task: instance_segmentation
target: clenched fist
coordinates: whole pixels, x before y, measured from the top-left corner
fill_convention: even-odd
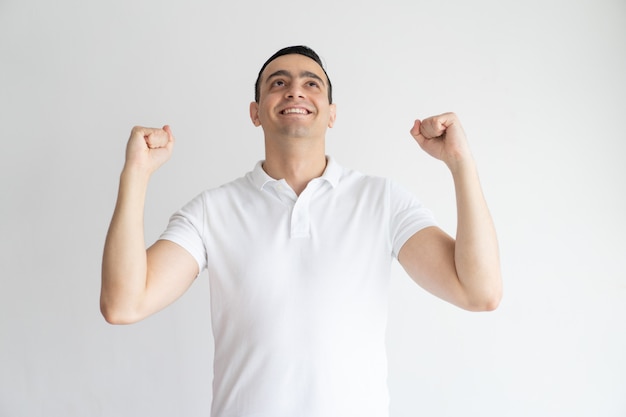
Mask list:
[[[174,141],[174,137],[169,126],[166,125],[162,128],[152,128],[137,126],[132,129],[126,151],[126,168],[133,168],[142,170],[149,174],[154,172],[170,158],[173,149]]]
[[[446,163],[450,169],[454,169],[457,164],[472,159],[466,137],[463,129],[457,116],[453,113],[445,113],[440,115],[427,118],[422,121],[416,120],[411,130],[411,134],[418,143],[422,149],[432,156]]]

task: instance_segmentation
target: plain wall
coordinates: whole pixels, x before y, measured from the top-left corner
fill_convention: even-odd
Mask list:
[[[394,263],[388,341],[391,416],[588,416],[621,417],[626,416],[626,133],[626,3],[622,0],[538,1],[327,1],[310,2],[220,1],[34,1],[0,0],[0,234],[0,417],[135,416],[209,416],[211,393],[212,340],[208,301],[208,280],[204,272],[180,301],[154,316],[132,326],[110,326],[100,316],[98,304],[102,247],[115,201],[126,141],[132,125],[172,126],[178,142],[172,159],[152,179],[147,200],[146,237],[150,244],[162,231],[171,213],[204,189],[244,175],[263,155],[262,131],[252,126],[248,114],[255,78],[263,61],[283,45],[306,44],[320,52],[334,85],[339,119],[328,135],[328,151],[343,165],[392,178],[412,190],[434,211],[443,228],[454,235],[456,221],[452,181],[444,165],[424,154],[408,133],[415,119],[454,110],[465,126],[499,235],[506,293],[499,309],[490,313],[467,313],[435,298],[416,286]]]

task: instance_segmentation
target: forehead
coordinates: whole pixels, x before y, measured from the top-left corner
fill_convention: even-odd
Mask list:
[[[297,54],[287,54],[279,57],[270,62],[263,71],[262,79],[265,80],[277,71],[286,71],[290,73],[295,77],[304,72],[310,72],[316,74],[321,79],[326,81],[326,77],[323,70],[319,64],[312,59],[303,55]]]

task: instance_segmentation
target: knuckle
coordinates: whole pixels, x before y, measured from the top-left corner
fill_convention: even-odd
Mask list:
[[[131,130],[131,136],[135,136],[142,133],[144,130],[144,128],[140,126],[134,126]]]

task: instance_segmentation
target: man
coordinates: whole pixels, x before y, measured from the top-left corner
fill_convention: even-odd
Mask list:
[[[493,310],[501,298],[501,282],[496,235],[460,121],[451,113],[415,121],[411,134],[426,152],[447,164],[454,179],[458,213],[456,240],[437,227],[430,213],[411,195],[387,179],[368,176],[343,168],[325,153],[325,131],[334,124],[336,113],[331,84],[316,52],[300,46],[281,49],[265,63],[260,72],[249,114],[253,123],[264,130],[265,158],[247,175],[221,187],[203,192],[174,215],[161,238],[145,251],[142,216],[147,185],[151,174],[170,157],[175,140],[170,128],[133,128],[128,144],[125,165],[121,175],[118,199],[105,245],[102,278],[101,310],[110,323],[134,323],[170,304],[184,292],[202,270],[208,269],[211,292],[212,327],[215,337],[213,416],[383,417],[387,415],[385,335],[389,265],[395,256],[413,280],[431,293],[462,308],[474,311]]]

